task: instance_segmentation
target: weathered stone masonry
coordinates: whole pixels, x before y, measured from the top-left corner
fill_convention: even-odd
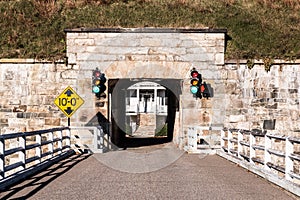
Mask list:
[[[257,128],[273,129],[287,135],[298,135],[300,130],[299,123],[299,86],[300,61],[289,62],[281,61],[275,61],[271,67],[270,72],[266,72],[264,62],[255,60],[252,70],[248,68],[246,61],[230,61],[224,62],[225,40],[226,32],[214,30],[183,31],[169,30],[124,30],[117,31],[105,30],[67,30],[67,52],[68,62],[49,63],[32,60],[0,60],[0,77],[1,81],[0,90],[2,97],[0,101],[0,118],[1,134],[22,131],[28,131],[67,125],[67,119],[52,102],[69,84],[86,102],[71,118],[71,126],[84,126],[92,123],[96,114],[100,112],[107,117],[108,107],[108,98],[97,101],[91,91],[91,71],[97,67],[106,74],[108,79],[119,78],[174,78],[182,80],[182,93],[180,97],[180,108],[176,115],[174,142],[182,148],[187,143],[187,128],[195,126],[221,125],[230,128],[252,129]],[[213,86],[215,95],[213,99],[195,99],[189,92],[190,81],[189,74],[193,66],[202,73],[204,79]],[[215,143],[218,143],[219,132],[206,132],[211,135]]]
[[[174,137],[174,142],[182,147],[188,141],[186,136],[188,127],[198,125],[207,125],[212,122],[213,113],[220,113],[220,109],[217,101],[223,100],[223,96],[216,94],[214,100],[203,100],[202,107],[200,101],[195,99],[189,92],[190,84],[190,70],[194,67],[200,70],[206,80],[210,82],[215,87],[223,84],[217,79],[220,78],[219,69],[221,69],[224,63],[225,30],[211,30],[207,29],[201,30],[163,29],[119,29],[115,30],[99,29],[85,30],[77,29],[73,30],[67,30],[67,55],[69,64],[74,64],[91,75],[91,71],[97,67],[110,79],[125,79],[129,78],[134,79],[138,78],[159,79],[178,79],[182,80],[182,93],[179,98],[180,102],[180,106],[179,110],[176,114]],[[103,100],[104,106],[97,109],[106,116],[108,116],[107,103],[107,99]],[[214,123],[221,123],[217,116]]]
[[[1,71],[0,69],[1,83],[0,89],[1,97],[0,117],[1,129],[1,134],[16,132],[36,130],[56,126],[60,126],[65,125],[65,120],[62,115],[53,104],[53,99],[66,85],[75,83],[73,79],[66,75],[70,69],[63,63],[36,62],[32,59],[11,59],[7,60],[2,58],[1,63]]]
[[[252,69],[249,69],[245,61],[233,62],[227,62],[224,67],[225,72],[227,75],[225,86],[227,90],[226,99],[226,118],[224,126],[229,128],[252,129],[259,129],[274,130],[284,135],[299,136],[299,99],[300,79],[299,81],[300,70],[299,61],[287,61],[275,60],[273,63],[269,72],[265,71],[265,65],[263,61],[256,61]]]

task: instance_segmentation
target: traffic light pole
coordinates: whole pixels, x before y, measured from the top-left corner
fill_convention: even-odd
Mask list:
[[[68,117],[68,128],[70,125],[70,117]]]

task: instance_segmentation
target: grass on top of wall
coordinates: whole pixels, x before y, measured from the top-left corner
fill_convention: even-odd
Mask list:
[[[89,28],[110,27],[168,27],[201,28],[205,27],[214,28],[226,28],[231,39],[227,47],[226,58],[244,59],[265,58],[272,58],[291,59],[300,58],[300,2],[296,0],[220,0],[216,1],[206,0],[18,0],[14,1],[0,0],[0,58],[33,58],[60,59],[65,56],[66,46],[64,29],[83,27]]]

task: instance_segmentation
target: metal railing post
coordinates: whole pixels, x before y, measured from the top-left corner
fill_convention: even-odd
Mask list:
[[[241,158],[243,157],[239,154],[242,152],[243,148],[242,144],[240,142],[244,141],[243,140],[243,135],[239,129],[238,132],[238,150],[237,154],[238,152],[238,157]]]
[[[23,148],[22,149],[22,150],[18,152],[19,160],[24,164],[21,166],[23,170],[24,168],[25,170],[26,158],[26,138],[25,133],[20,137],[19,138],[19,147]]]
[[[101,153],[103,153],[104,149],[104,140],[103,136],[104,138],[103,130],[101,126],[99,126],[98,125],[96,134],[98,137],[98,146],[97,146]]]
[[[293,144],[289,139],[289,137],[287,137],[285,141],[286,142],[285,147],[285,176],[286,179],[291,181],[292,179],[291,175],[290,177],[290,172],[294,171],[293,170],[293,161],[290,157],[292,153],[293,154],[294,151]]]
[[[5,177],[5,154],[4,156],[5,148],[5,142],[4,138],[0,138],[0,177],[1,179]]]
[[[53,131],[52,129],[49,133],[49,139],[50,143],[48,145],[48,149],[50,154],[49,157],[52,158],[53,156],[53,148],[54,150],[53,145],[54,147],[53,140]]]
[[[103,154],[104,148],[104,137],[103,139],[104,136],[102,127],[100,127],[102,126],[98,127],[97,132],[98,137],[99,135],[99,148]]]
[[[197,150],[197,130],[194,128],[188,128],[188,149],[189,151],[193,151]]]
[[[58,152],[59,154],[62,153],[62,130],[57,130],[59,131],[55,131],[57,132],[57,136],[59,140],[58,141],[58,149],[60,149]]]
[[[66,129],[66,138],[67,136],[66,141],[67,150],[69,150],[71,147],[71,130],[70,129]]]
[[[94,135],[93,133],[94,137],[94,147],[97,151],[98,149],[98,127],[94,127],[93,129]]]
[[[250,132],[249,139],[249,146],[250,152],[249,159],[250,163],[255,164],[253,160],[251,159],[254,158],[256,157],[256,154],[254,146],[256,142],[255,141],[256,139],[254,133]]]
[[[227,141],[228,147],[228,152],[230,155],[234,154],[230,151],[233,150],[233,144],[231,140],[233,139],[233,135],[231,131],[232,130],[228,130],[228,143]]]
[[[221,141],[220,142],[221,146],[221,150],[222,148],[225,153],[225,149],[224,151],[225,147],[225,139],[224,141],[225,135],[225,131],[223,130],[221,130]]]
[[[272,142],[270,137],[267,136],[267,133],[264,137],[265,141],[264,159],[264,166],[266,170],[271,170],[271,168],[266,164],[270,162],[271,162],[271,155],[268,150],[271,148],[272,144],[271,142]]]
[[[35,162],[36,164],[41,163],[41,151],[42,153],[41,144],[42,140],[41,139],[41,134],[38,134],[34,137],[36,137],[36,142],[38,145],[39,146],[35,147],[35,157],[36,155],[39,159],[38,158]]]

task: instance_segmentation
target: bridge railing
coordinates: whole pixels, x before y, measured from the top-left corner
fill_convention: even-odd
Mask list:
[[[264,171],[272,173],[279,177],[283,178],[294,183],[300,184],[300,174],[299,170],[300,166],[300,138],[289,136],[282,135],[277,132],[273,131],[266,131],[256,130],[248,131],[250,130],[230,129],[226,129],[221,132],[221,147],[224,152],[230,155],[238,158],[243,161],[247,162],[254,166],[262,168]]]
[[[0,181],[19,172],[38,165],[42,162],[52,159],[54,157],[64,153],[70,150],[70,127],[64,127],[62,128],[55,128],[44,130],[35,131],[29,132],[24,132],[8,134],[0,135]]]

